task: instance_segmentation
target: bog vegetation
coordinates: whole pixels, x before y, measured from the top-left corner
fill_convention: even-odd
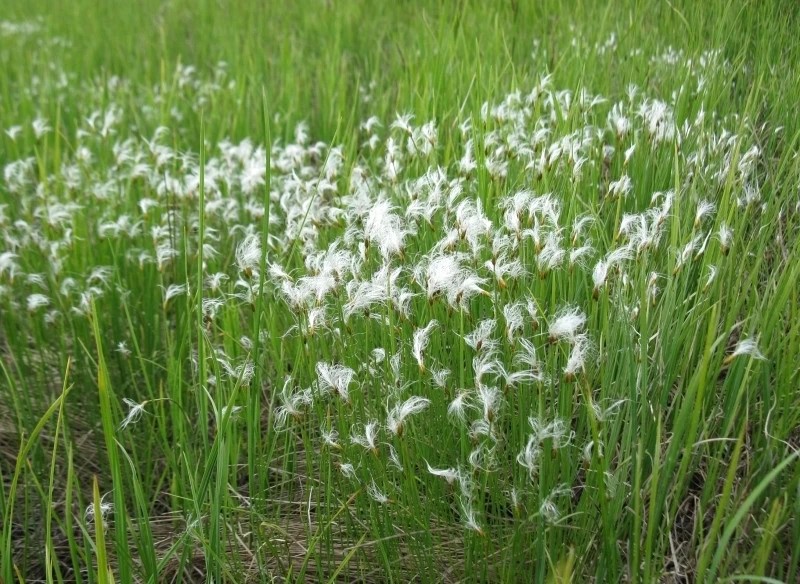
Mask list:
[[[0,424],[0,582],[269,582],[273,581],[700,582],[732,581],[797,582],[800,577],[800,395],[800,188],[797,17],[779,3],[575,4],[540,2],[389,3],[305,1],[264,7],[260,2],[10,2],[0,26]]]

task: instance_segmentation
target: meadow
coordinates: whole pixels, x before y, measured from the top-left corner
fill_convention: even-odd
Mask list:
[[[369,1],[143,0],[137,2],[5,0],[0,24],[0,582],[158,583],[163,582],[800,582],[800,49],[800,15],[792,2]]]

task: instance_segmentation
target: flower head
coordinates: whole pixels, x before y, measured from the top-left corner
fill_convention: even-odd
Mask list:
[[[424,328],[415,330],[413,337],[413,346],[412,353],[418,364],[419,369],[422,374],[425,370],[424,357],[423,353],[429,342],[431,332],[438,326],[438,322],[434,319],[429,322]]]
[[[429,406],[431,400],[417,396],[413,396],[403,402],[394,406],[388,413],[387,422],[387,429],[394,435],[402,435],[404,421],[409,416],[421,412]]]
[[[429,462],[426,461],[427,470],[431,474],[438,477],[444,478],[448,484],[452,484],[459,478],[459,474],[458,470],[454,468],[450,468],[440,469],[432,467]]]
[[[554,342],[562,340],[575,341],[586,322],[586,315],[578,307],[572,306],[566,306],[559,310],[549,328],[549,338],[550,342]]]
[[[262,251],[260,239],[257,234],[250,234],[236,247],[236,260],[239,270],[248,278],[252,276],[253,272],[257,270],[261,260],[262,255]]]
[[[137,403],[129,398],[123,398],[123,402],[129,407],[129,412],[119,426],[118,429],[123,430],[132,423],[136,423],[142,416],[145,410],[144,409],[147,403],[147,400],[141,403]]]
[[[731,363],[736,357],[743,356],[748,356],[754,359],[761,360],[765,360],[766,358],[761,352],[759,348],[757,339],[753,338],[747,338],[738,341],[732,353],[726,357],[723,363],[726,365]]]
[[[345,402],[349,402],[349,387],[355,374],[354,370],[342,365],[323,362],[318,362],[316,366],[316,370],[318,377],[318,389],[321,394],[332,392],[342,398]]]
[[[363,434],[351,433],[351,442],[360,446],[377,454],[377,439],[380,426],[379,422],[376,420],[372,420],[365,425]]]

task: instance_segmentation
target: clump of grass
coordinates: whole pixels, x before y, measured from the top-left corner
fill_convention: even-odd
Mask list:
[[[3,458],[1,580],[77,581],[458,580],[503,581],[763,578],[793,582],[798,572],[797,476],[798,230],[796,126],[785,100],[798,94],[791,81],[766,77],[766,63],[792,71],[792,60],[774,52],[787,30],[764,7],[746,23],[722,6],[671,8],[660,31],[693,30],[684,47],[666,46],[657,35],[630,39],[616,34],[624,8],[550,15],[574,23],[557,33],[493,30],[484,9],[435,7],[411,24],[398,8],[376,18],[365,39],[352,32],[365,7],[353,1],[341,7],[331,31],[316,11],[276,13],[267,26],[246,2],[231,13],[235,31],[283,30],[298,42],[316,35],[323,49],[278,47],[267,60],[245,40],[247,63],[218,61],[237,43],[216,27],[210,7],[192,17],[204,36],[179,42],[162,33],[157,55],[145,52],[125,75],[112,75],[119,62],[45,19],[8,21],[0,31],[9,41],[6,64],[40,34],[48,39],[0,85],[4,108],[0,275]],[[432,53],[411,55],[396,32],[385,33],[391,56],[379,52],[378,25],[390,17]],[[93,15],[95,25],[143,19],[141,8]],[[182,27],[182,2],[159,12],[158,31]],[[535,9],[513,5],[494,12],[496,26],[517,21]],[[72,44],[81,41],[95,61],[82,62]],[[488,41],[477,49],[466,40],[473,31]],[[287,83],[255,81],[266,70]]]

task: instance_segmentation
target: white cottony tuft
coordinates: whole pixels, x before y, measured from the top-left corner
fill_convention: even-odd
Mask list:
[[[743,356],[748,356],[754,359],[761,360],[765,360],[766,358],[759,349],[757,339],[753,338],[748,338],[738,341],[732,353],[725,360],[726,365],[734,360],[736,357]]]
[[[367,487],[367,492],[370,497],[375,501],[380,504],[385,504],[389,502],[389,497],[380,490],[373,479]]]
[[[330,364],[323,362],[318,362],[316,366],[316,370],[318,377],[318,389],[321,394],[332,392],[342,398],[345,402],[349,402],[349,387],[355,374],[354,370],[348,367],[337,364]]]
[[[467,409],[474,407],[466,401],[470,395],[466,392],[462,391],[452,400],[448,406],[448,415],[457,419],[462,422],[466,422],[466,415]]]
[[[580,335],[574,339],[568,360],[564,370],[565,376],[569,381],[583,371],[587,360],[591,352],[592,347],[591,343],[586,335]]]
[[[103,495],[100,500],[100,509],[95,509],[94,503],[90,503],[86,509],[84,516],[86,521],[94,522],[99,510],[100,518],[104,521],[109,514],[113,511],[113,503],[106,501],[106,498],[111,494],[110,492]]]
[[[375,453],[377,453],[377,439],[380,426],[379,422],[376,420],[372,420],[365,425],[363,434],[351,433],[351,442]]]
[[[429,462],[426,461],[427,469],[429,473],[435,476],[441,477],[445,479],[448,484],[452,484],[459,478],[459,474],[458,470],[454,468],[438,469],[431,466]]]
[[[292,379],[288,376],[284,382],[283,388],[278,395],[278,400],[282,403],[275,411],[275,428],[283,428],[290,417],[297,419],[302,416],[304,407],[310,405],[313,400],[312,395],[310,390],[294,391],[292,385]]]
[[[517,462],[527,470],[532,481],[538,471],[539,459],[541,453],[541,449],[538,441],[535,435],[531,435],[528,440],[526,445],[519,453],[516,458]]]
[[[496,325],[496,321],[492,319],[485,319],[479,322],[475,330],[464,337],[464,341],[475,351],[480,352],[490,353],[494,351],[498,345],[498,341],[491,338],[494,332]]]
[[[405,401],[395,406],[387,412],[387,428],[393,435],[401,435],[403,430],[403,423],[408,416],[421,412],[428,407],[430,403],[429,399],[417,396],[413,396]]]
[[[128,398],[123,398],[123,402],[129,407],[129,412],[120,424],[118,428],[120,430],[126,429],[129,425],[137,422],[142,416],[144,412],[144,408],[147,402],[138,403]]]
[[[236,247],[236,260],[239,270],[247,276],[251,276],[253,272],[257,270],[261,260],[262,254],[262,250],[259,236],[256,234],[250,234]]]
[[[163,304],[165,308],[171,299],[179,296],[188,294],[189,290],[188,285],[184,284],[172,284],[164,289],[164,297]]]
[[[29,312],[33,312],[42,307],[50,306],[51,301],[46,295],[38,293],[34,293],[27,297],[27,309]]]
[[[586,322],[586,315],[577,307],[571,306],[567,306],[559,310],[549,328],[549,338],[550,342],[554,342],[562,340],[575,341],[584,326]]]
[[[423,353],[429,342],[431,333],[438,325],[437,320],[431,320],[424,328],[415,330],[413,337],[413,346],[412,353],[418,364],[420,372],[425,372],[424,357]]]

